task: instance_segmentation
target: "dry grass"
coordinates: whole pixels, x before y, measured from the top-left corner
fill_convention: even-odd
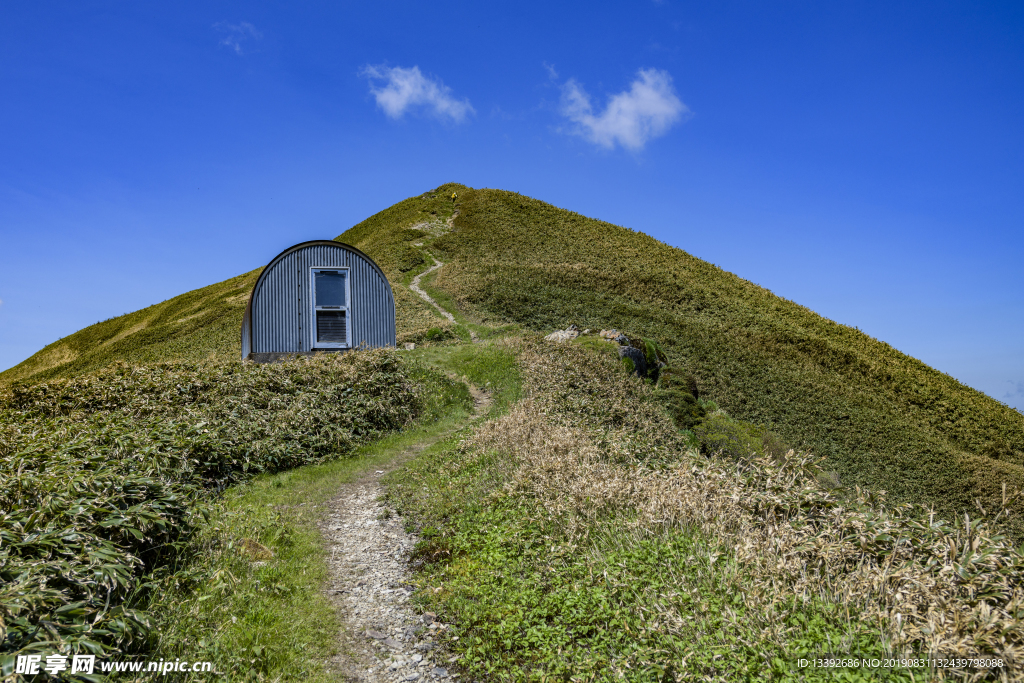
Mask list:
[[[519,348],[529,397],[503,417],[480,428],[468,446],[497,453],[505,484],[498,496],[532,498],[565,529],[567,543],[583,547],[605,525],[621,520],[631,543],[679,529],[713,540],[720,565],[735,563],[742,576],[744,612],[764,615],[763,628],[781,647],[790,636],[777,605],[792,595],[804,603],[820,601],[846,606],[852,618],[870,622],[894,652],[966,656],[982,654],[1003,658],[1009,680],[1024,680],[1024,673],[1014,669],[1024,663],[1024,557],[986,523],[966,517],[950,523],[917,506],[891,505],[861,489],[844,498],[818,486],[814,456],[790,452],[779,460],[757,456],[740,465],[672,449],[674,435],[643,398],[651,390],[634,378],[623,378],[613,362],[575,349],[527,343]],[[672,595],[645,595],[633,605],[659,628],[682,631],[691,616]]]

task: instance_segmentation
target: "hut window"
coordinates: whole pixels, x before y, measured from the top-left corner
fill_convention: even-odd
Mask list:
[[[313,348],[337,348],[349,346],[349,330],[350,326],[349,305],[348,271],[343,269],[312,268],[311,273],[312,277],[313,309],[315,324],[313,331]]]

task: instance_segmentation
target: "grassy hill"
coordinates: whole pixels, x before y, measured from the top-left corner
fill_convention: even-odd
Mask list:
[[[222,282],[189,292],[155,305],[92,325],[51,344],[16,366],[0,373],[0,384],[27,379],[34,382],[57,378],[70,378],[107,366],[118,360],[135,363],[142,363],[173,360],[237,359],[240,351],[240,323],[249,294],[261,268]]]
[[[844,487],[857,485],[888,491],[892,499],[930,504],[947,515],[998,510],[1004,490],[1024,489],[1024,418],[1021,414],[867,335],[839,324],[649,236],[509,192],[450,184],[401,202],[365,220],[338,237],[374,257],[395,286],[400,340],[415,340],[442,320],[401,285],[426,266],[425,248],[446,263],[432,284],[471,321],[479,323],[508,322],[544,332],[574,323],[583,328],[617,327],[633,335],[658,339],[672,362],[696,376],[701,393],[738,418],[767,425],[791,446],[821,454]],[[139,311],[89,327],[56,343],[0,376],[0,381],[73,376],[121,359],[139,361],[237,355],[238,327],[246,297],[258,270]],[[1017,501],[1008,527],[1018,540],[1024,537],[1024,505]],[[460,194],[457,206],[446,199],[454,189]]]
[[[765,289],[641,233],[590,218],[515,193],[445,185],[424,197],[410,198],[365,221],[340,236],[395,269],[416,232],[402,229],[437,210],[437,200],[457,190],[460,197],[452,230],[434,239],[429,246],[446,264],[432,285],[452,298],[464,313],[481,321],[512,321],[532,330],[550,331],[574,323],[583,328],[618,327],[633,335],[657,338],[673,362],[695,374],[702,393],[739,418],[767,425],[791,445],[821,454],[845,486],[857,485],[888,491],[891,498],[934,505],[944,513],[978,512],[977,500],[988,513],[1000,509],[1004,483],[1010,491],[1024,489],[1024,415],[855,329],[830,321]],[[1024,535],[1019,501],[1011,527],[1018,538]]]

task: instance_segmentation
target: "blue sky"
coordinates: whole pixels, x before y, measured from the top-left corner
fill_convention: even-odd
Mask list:
[[[396,201],[449,181],[512,190],[653,235],[844,324],[854,326],[1011,405],[1024,409],[1024,9],[1021,3],[821,2],[366,3],[94,2],[0,4],[0,370],[77,329],[258,267],[286,246],[306,239],[329,238]]]

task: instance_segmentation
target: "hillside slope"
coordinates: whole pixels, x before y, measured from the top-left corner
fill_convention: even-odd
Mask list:
[[[790,444],[821,454],[846,486],[860,485],[885,490],[895,499],[930,504],[945,513],[977,512],[977,500],[988,513],[999,509],[1004,489],[1024,489],[1024,415],[857,330],[838,324],[721,269],[641,233],[579,215],[515,193],[444,185],[434,192],[439,198],[460,192],[454,229],[429,243],[445,264],[433,285],[453,298],[464,313],[483,321],[511,321],[533,330],[548,331],[574,323],[583,328],[615,327],[662,342],[672,361],[696,375],[701,391],[736,417],[768,425]],[[393,265],[401,260],[407,241],[417,237],[405,228],[434,209],[428,196],[408,199],[354,227],[338,237]],[[1016,504],[1015,536],[1022,537],[1021,504]]]
[[[736,417],[768,425],[791,445],[820,454],[845,486],[861,485],[888,491],[895,499],[931,504],[946,514],[999,509],[1003,488],[1024,490],[1024,416],[879,341],[830,320],[710,264],[638,232],[585,217],[515,193],[450,184],[387,208],[337,237],[375,258],[395,287],[399,340],[416,340],[427,328],[444,324],[435,312],[401,285],[426,266],[425,248],[446,262],[433,284],[471,320],[511,322],[545,333],[571,323],[590,328],[615,327],[660,341],[673,363],[695,374],[702,393]],[[238,353],[238,326],[247,293],[259,271],[255,271],[75,333],[0,375],[0,382],[76,375],[116,360],[146,361],[176,358],[232,357]],[[1014,502],[1015,516],[1010,527],[1018,539],[1024,538],[1024,506]],[[456,206],[446,199],[454,189],[460,197]]]
[[[249,293],[261,270],[257,269],[222,282],[189,292],[152,306],[89,326],[49,345],[21,363],[0,374],[0,384],[29,379],[34,382],[61,377],[72,377],[104,367],[117,360],[139,363],[176,359],[194,361],[210,358],[237,359],[239,352],[239,331],[242,317]]]

